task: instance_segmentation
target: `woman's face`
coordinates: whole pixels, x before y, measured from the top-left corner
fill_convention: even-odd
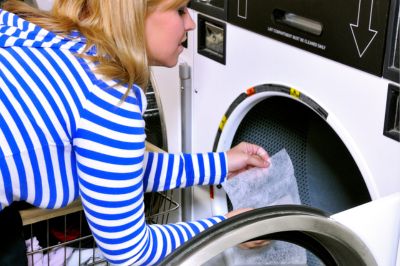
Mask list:
[[[173,0],[163,0],[147,17],[145,23],[145,29],[146,45],[149,63],[151,65],[172,67],[176,65],[179,55],[183,50],[182,42],[184,42],[186,38],[186,32],[195,28],[195,24],[191,17],[185,4],[175,9],[171,9],[165,10],[165,6]]]

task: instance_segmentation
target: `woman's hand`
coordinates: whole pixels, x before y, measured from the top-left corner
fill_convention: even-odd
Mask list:
[[[252,167],[260,167],[264,168],[269,166],[269,156],[267,152],[261,147],[257,145],[243,142],[237,145],[228,151],[227,150],[228,172],[228,179]],[[267,240],[254,240],[256,241],[251,241],[240,244],[239,247],[243,249],[248,249],[259,248],[267,245],[271,242]],[[226,218],[229,218],[244,212],[251,210],[251,208],[242,208],[230,212],[225,215]]]
[[[239,244],[238,246],[243,249],[255,249],[263,247],[268,245],[272,241],[264,240],[253,240],[255,241],[250,241]],[[249,208],[242,208],[240,209],[234,210],[226,214],[225,216],[227,219],[239,214],[253,209]]]
[[[237,145],[228,151],[227,150],[228,172],[228,179],[252,167],[260,167],[264,168],[269,166],[269,156],[267,152],[261,147],[257,145],[245,142],[241,142],[241,143]]]

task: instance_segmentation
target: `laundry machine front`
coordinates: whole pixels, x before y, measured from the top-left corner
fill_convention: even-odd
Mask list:
[[[197,22],[197,28],[193,35],[192,110],[192,150],[202,152],[212,150],[225,150],[242,141],[249,141],[261,145],[272,155],[285,147],[293,163],[302,204],[317,208],[332,214],[341,212],[400,191],[400,182],[399,79],[398,40],[399,24],[399,1],[326,1],[322,0],[306,1],[252,1],[248,0],[204,1],[191,1],[194,18]],[[221,187],[202,187],[191,190],[189,217],[194,219],[216,214],[226,213],[231,208],[229,199]],[[395,246],[399,246],[399,236],[396,232]]]
[[[343,162],[328,166],[337,169],[344,168],[350,175],[359,177],[353,188],[365,186],[365,190],[358,190],[359,193],[366,194],[358,203],[374,199],[400,191],[400,167],[398,163],[400,156],[398,117],[399,107],[398,80],[382,77],[383,62],[385,47],[390,34],[386,34],[387,22],[383,23],[369,47],[360,50],[354,41],[352,31],[353,20],[349,20],[346,28],[349,42],[344,47],[341,40],[334,37],[325,38],[326,42],[318,41],[319,36],[286,25],[272,24],[268,26],[266,21],[275,19],[272,13],[259,13],[258,10],[276,10],[268,5],[284,6],[292,1],[252,1],[228,1],[228,22],[216,17],[209,16],[205,11],[193,12],[199,27],[194,35],[193,72],[193,126],[192,143],[194,151],[219,150],[226,150],[236,142],[250,139],[256,142],[271,142],[265,148],[273,153],[285,145],[284,134],[290,127],[307,130],[302,137],[296,132],[295,138],[303,138],[314,143],[310,146],[305,145],[305,159],[316,160],[331,156],[341,156],[327,160]],[[204,49],[201,38],[214,38],[219,34],[224,35],[223,54],[225,62],[217,61],[201,52],[202,49],[214,53],[212,49]],[[372,1],[373,8],[379,8],[386,18],[392,9],[397,10],[394,21],[398,22],[398,1]],[[265,24],[265,34],[253,31],[253,24],[238,23],[236,18],[251,20],[252,12],[261,18],[252,21]],[[340,58],[333,52],[340,43],[343,53],[352,53],[357,62]],[[342,5],[354,11],[354,20],[357,21],[357,12],[360,1],[343,1]],[[384,129],[390,109],[393,122],[391,129],[393,138],[384,133]],[[325,25],[320,36],[328,36],[329,24],[334,22],[308,16]],[[275,129],[283,125],[267,126],[262,133],[258,127],[263,123],[286,123],[286,129]],[[285,36],[302,40],[308,44],[300,43],[296,46],[282,41]],[[367,55],[369,59],[378,56],[382,58],[378,63],[366,61],[367,68],[362,64]],[[247,16],[241,15],[240,3],[246,4]],[[312,1],[316,8],[325,6],[315,4],[319,2],[329,6],[335,5],[322,1]],[[378,40],[377,35],[384,41],[375,48],[373,41]],[[379,64],[380,70],[375,71],[369,64]],[[275,32],[281,33],[278,39],[269,36]],[[209,24],[221,30],[212,33]],[[307,154],[312,149],[319,149],[318,154]],[[318,47],[322,47],[330,53],[325,55]],[[310,49],[298,46],[313,44]],[[347,194],[355,194],[355,190],[348,189]],[[208,36],[204,36],[200,31],[211,32]],[[303,169],[316,172],[323,169]],[[392,48],[395,52],[398,37]],[[304,16],[299,10],[293,11]],[[398,62],[393,65],[398,70]],[[393,30],[393,36],[399,28]],[[318,50],[318,55],[311,49]],[[273,130],[280,134],[275,136]]]

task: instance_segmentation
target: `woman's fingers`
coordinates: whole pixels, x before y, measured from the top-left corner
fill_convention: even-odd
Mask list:
[[[251,241],[240,244],[239,247],[242,249],[256,249],[264,247],[270,244],[272,242],[268,240],[253,240],[255,241]]]

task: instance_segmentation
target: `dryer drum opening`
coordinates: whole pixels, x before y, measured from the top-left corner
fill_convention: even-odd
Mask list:
[[[362,176],[354,160],[341,140],[324,119],[300,102],[284,97],[275,96],[267,98],[256,105],[245,115],[238,128],[233,139],[232,147],[242,141],[252,142],[262,146],[272,155],[285,147],[293,163],[302,204],[315,207],[331,213],[336,213],[370,201],[371,199]]]
[[[292,96],[290,88],[273,84],[254,87],[255,94],[250,96],[240,95],[226,113],[227,123],[221,130],[215,142],[216,146],[220,148],[229,144],[233,146],[243,141],[255,143],[262,146],[272,155],[285,148],[292,161],[300,198],[302,204],[314,207],[330,213],[337,213],[362,204],[371,200],[368,190],[358,167],[343,142],[327,122],[328,113],[315,102],[305,95],[301,94],[288,97],[288,93]],[[307,252],[307,265],[320,265],[317,258],[311,253]],[[228,197],[228,210],[233,209]],[[233,137],[229,143],[229,136]]]

